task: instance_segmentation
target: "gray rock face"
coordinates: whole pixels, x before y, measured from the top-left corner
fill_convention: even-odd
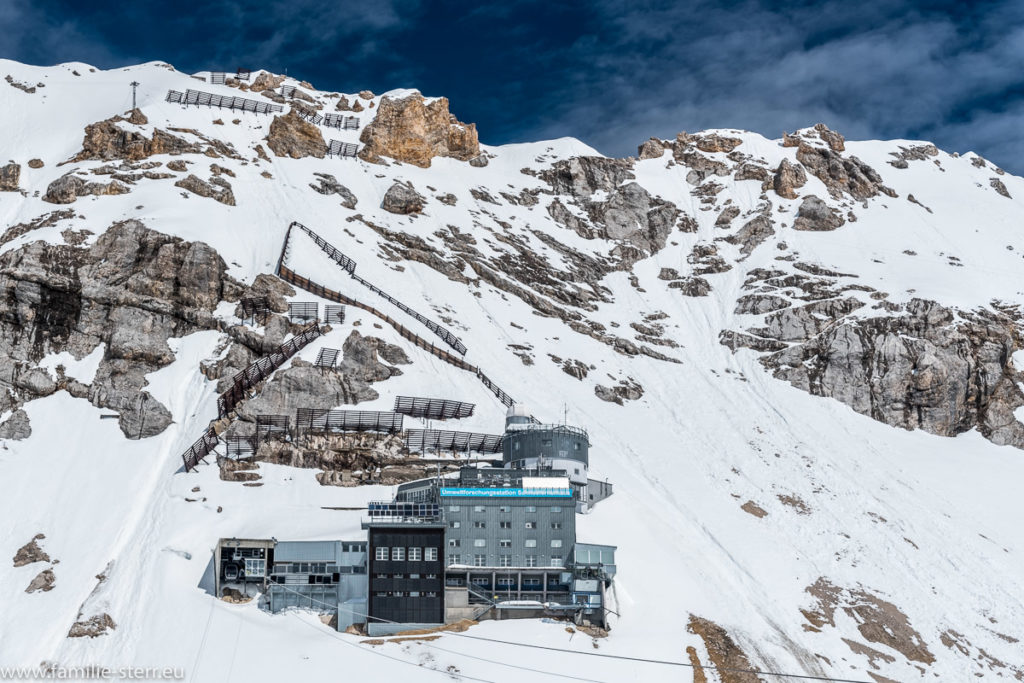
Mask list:
[[[793,225],[795,230],[818,231],[832,231],[845,224],[845,220],[839,212],[829,206],[821,199],[813,195],[808,195],[802,201]]]
[[[0,439],[17,440],[22,440],[28,438],[32,432],[29,419],[27,413],[23,410],[17,410],[7,420],[0,424]]]
[[[374,337],[365,337],[353,330],[342,347],[342,360],[334,371],[325,372],[307,363],[296,362],[291,366],[277,371],[271,380],[267,382],[260,394],[244,403],[239,410],[239,417],[246,422],[255,422],[255,416],[262,414],[294,414],[298,407],[330,409],[376,399],[380,395],[369,385],[402,373],[398,368],[379,362],[382,358],[392,364],[408,364],[409,360],[401,349]]]
[[[422,212],[426,199],[407,184],[395,182],[384,195],[381,207],[388,212],[402,215],[417,214]]]
[[[18,191],[19,188],[21,168],[19,164],[12,162],[0,167],[0,191]]]
[[[26,593],[45,592],[52,590],[55,586],[56,578],[52,569],[46,569],[41,572],[35,577],[31,581],[25,591]]]
[[[550,185],[556,194],[589,199],[592,194],[599,189],[611,194],[623,181],[635,179],[632,170],[632,162],[628,160],[612,159],[601,157],[575,157],[567,160],[561,160],[552,165],[551,169],[542,172],[540,177]]]
[[[631,182],[616,189],[606,201],[591,203],[588,209],[592,221],[603,225],[602,237],[618,241],[635,248],[639,253],[635,255],[636,259],[656,253],[664,247],[680,212],[674,204],[651,196],[639,183]]]
[[[151,231],[135,220],[113,225],[88,248],[34,242],[0,256],[0,409],[16,410],[23,402],[61,390],[118,412],[123,433],[133,439],[160,433],[173,419],[166,408],[144,391],[145,375],[175,360],[166,340],[204,329],[220,329],[211,311],[223,298],[234,298],[242,288],[225,276],[226,265],[209,245],[187,242]],[[101,342],[106,348],[94,378],[67,378],[58,367],[56,380],[36,363],[46,355],[66,351],[78,359],[90,354]],[[28,427],[16,420],[9,426],[14,433]]]
[[[644,391],[641,385],[631,378],[620,380],[614,387],[607,387],[600,385],[595,385],[595,395],[602,400],[622,405],[627,401],[636,400],[642,397]]]
[[[666,144],[661,140],[657,138],[651,138],[638,146],[638,156],[641,160],[658,158],[662,157],[666,148]]]
[[[1020,388],[1024,375],[1009,362],[1021,339],[1020,321],[999,311],[981,310],[954,316],[953,312],[934,302],[914,299],[898,315],[866,318],[848,315],[864,305],[850,297],[821,300],[767,314],[762,327],[749,330],[751,334],[723,333],[721,343],[774,352],[761,358],[764,365],[774,371],[775,376],[815,395],[833,398],[868,416],[890,425],[951,436],[976,428],[994,443],[1024,448],[1024,425],[1014,418],[1014,411],[1024,404],[1024,393]]]
[[[335,194],[341,198],[341,205],[349,209],[354,209],[358,201],[355,195],[346,187],[340,184],[333,175],[322,173],[315,173],[319,183],[318,185],[311,183],[310,187],[322,195]]]
[[[129,192],[129,188],[115,179],[108,183],[88,182],[76,175],[69,173],[53,181],[48,185],[47,190],[42,199],[47,202],[57,204],[67,204],[72,203],[79,197],[91,195],[99,196],[124,194]]]
[[[13,565],[15,568],[38,562],[50,562],[50,556],[38,546],[38,541],[45,539],[45,534],[35,534],[34,538],[20,548],[16,552],[13,558]]]

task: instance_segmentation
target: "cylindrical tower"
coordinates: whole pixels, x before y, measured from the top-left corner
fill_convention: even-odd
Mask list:
[[[504,467],[536,469],[542,466],[565,471],[573,484],[578,486],[587,485],[590,438],[585,430],[567,425],[540,424],[533,421],[521,404],[514,404],[507,413],[506,428],[502,441]]]

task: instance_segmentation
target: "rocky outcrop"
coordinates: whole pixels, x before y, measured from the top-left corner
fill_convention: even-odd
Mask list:
[[[1024,329],[1012,315],[988,309],[958,314],[934,302],[915,299],[891,316],[861,317],[849,315],[865,306],[856,297],[824,299],[766,314],[762,326],[748,330],[757,339],[785,346],[761,360],[777,377],[815,395],[833,398],[878,421],[908,429],[919,429],[949,437],[976,428],[994,443],[1024,448],[1024,426],[1013,415],[1024,404],[1023,375],[1010,361],[1011,354],[1024,345]],[[723,337],[722,343],[736,344],[737,337]]]
[[[450,157],[463,161],[468,161],[480,155],[479,143],[475,124],[466,124],[458,121],[449,111],[449,101],[444,97],[428,100],[417,92],[402,97],[382,97],[375,117],[362,131],[360,139],[364,146],[359,153],[361,159],[378,164],[383,156],[425,168],[430,167],[433,157]]]
[[[200,196],[210,198],[229,206],[235,206],[236,204],[231,185],[228,181],[220,177],[212,177],[209,182],[204,181],[193,174],[189,174],[187,177],[175,182],[175,186],[182,188]]]
[[[802,167],[791,162],[787,159],[783,159],[775,172],[772,182],[774,190],[779,196],[789,199],[795,199],[797,196],[796,190],[805,185],[807,180],[806,175]]]
[[[286,77],[283,75],[276,75],[266,71],[261,71],[253,80],[249,87],[250,92],[262,92],[268,90],[274,90],[280,86],[284,81]]]
[[[307,157],[324,158],[327,150],[326,144],[319,128],[313,124],[301,118],[293,109],[284,115],[276,116],[271,124],[267,138],[268,147],[279,157],[302,158]]]
[[[883,184],[882,178],[876,171],[856,157],[844,157],[829,147],[813,146],[801,140],[797,150],[797,159],[809,171],[824,183],[833,197],[840,198],[847,193],[855,199],[862,200],[884,193],[890,196],[895,196],[894,192]]]
[[[47,592],[51,590],[55,587],[56,577],[52,569],[45,569],[32,579],[25,591],[30,594],[37,592]]]
[[[38,541],[45,539],[45,535],[40,533],[35,535],[33,539],[20,548],[16,552],[13,558],[13,565],[15,568],[38,562],[50,562],[51,560],[47,553],[39,547]]]
[[[211,311],[225,298],[237,298],[240,287],[226,276],[226,265],[213,249],[202,243],[190,243],[149,230],[136,220],[113,225],[88,248],[34,242],[0,256],[0,412],[18,409],[23,402],[61,390],[118,413],[120,427],[128,438],[142,438],[162,432],[173,419],[169,411],[145,391],[146,375],[175,360],[167,342],[168,338],[185,336],[199,330],[220,328]],[[103,345],[103,355],[94,377],[67,377],[59,367],[55,377],[37,365],[44,356],[65,351],[81,359]]]
[[[665,142],[657,138],[653,137],[638,146],[638,156],[640,160],[661,158],[668,146]]]
[[[387,191],[382,200],[381,208],[391,213],[405,215],[421,213],[427,200],[421,195],[409,184],[396,181]]]
[[[21,168],[20,164],[12,162],[0,167],[0,191],[18,191],[19,189]]]
[[[73,173],[69,173],[51,182],[41,200],[56,204],[71,204],[78,198],[84,196],[99,196],[124,194],[129,192],[129,188],[116,180],[106,183],[87,181]]]
[[[117,116],[86,126],[81,151],[74,157],[73,161],[122,159],[130,161],[138,161],[154,155],[165,154],[202,153],[207,149],[202,144],[188,141],[183,138],[159,129],[154,130],[149,138],[144,131],[125,128],[120,124],[126,124],[139,126],[147,123],[146,117],[137,109],[132,111],[128,117]],[[219,147],[221,153],[227,152],[227,146],[219,142],[215,147]]]
[[[813,195],[808,195],[803,200],[798,210],[797,216],[792,227],[797,230],[814,231],[832,231],[845,224],[845,220],[840,212],[829,206],[821,199]]]
[[[93,638],[98,637],[116,629],[116,624],[110,615],[105,613],[101,613],[75,622],[69,630],[67,637],[72,638],[77,638],[84,637]]]
[[[357,197],[346,187],[340,184],[333,175],[322,173],[315,173],[318,184],[311,183],[310,187],[317,192],[323,195],[334,194],[338,195],[341,199],[341,205],[349,209],[354,209],[358,201]]]
[[[606,387],[602,385],[595,385],[594,394],[603,401],[615,403],[622,406],[627,401],[637,400],[642,397],[644,392],[642,386],[630,377],[619,381],[614,387]]]
[[[0,439],[15,440],[23,440],[31,436],[32,432],[29,418],[27,414],[24,410],[17,410],[6,420],[0,424]]]

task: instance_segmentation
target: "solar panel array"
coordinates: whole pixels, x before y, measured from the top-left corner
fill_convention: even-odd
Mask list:
[[[206,106],[233,109],[262,114],[266,114],[283,111],[283,106],[246,98],[220,95],[189,89],[183,93],[171,89],[165,98],[167,102],[189,105]]]
[[[346,130],[358,130],[359,126],[359,119],[354,116],[347,116],[340,114],[328,113],[323,116],[323,125],[330,127]]]
[[[289,302],[289,318],[292,322],[301,321],[314,321],[318,320],[318,302]]]
[[[502,435],[455,431],[410,429],[406,433],[405,445],[408,451],[414,453],[443,452],[461,452],[496,453],[501,452]]]
[[[394,411],[400,413],[414,417],[443,420],[444,419],[457,419],[472,416],[476,404],[445,399],[397,396],[395,400]]]
[[[352,157],[352,158],[356,157],[358,150],[358,145],[354,143],[346,143],[335,140],[329,141],[327,153],[329,156]]]
[[[296,419],[296,429],[310,433],[355,432],[368,431],[390,433],[397,433],[403,430],[403,415],[390,412],[339,410],[298,408]]]

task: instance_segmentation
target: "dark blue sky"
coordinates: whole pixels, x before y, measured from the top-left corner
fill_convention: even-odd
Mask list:
[[[642,1],[446,3],[415,0],[379,0],[362,4],[305,0],[187,2],[0,0],[0,56],[40,65],[79,60],[105,68],[153,60],[166,60],[182,70],[264,68],[302,78],[325,90],[355,91],[415,87],[428,95],[447,95],[458,118],[477,123],[482,141],[493,144],[572,135],[611,155],[632,154],[643,139],[712,127],[746,128],[771,136],[822,121],[851,138],[929,138],[948,151],[975,151],[1016,173],[1024,172],[1024,1],[1007,2],[836,2],[654,2]]]

